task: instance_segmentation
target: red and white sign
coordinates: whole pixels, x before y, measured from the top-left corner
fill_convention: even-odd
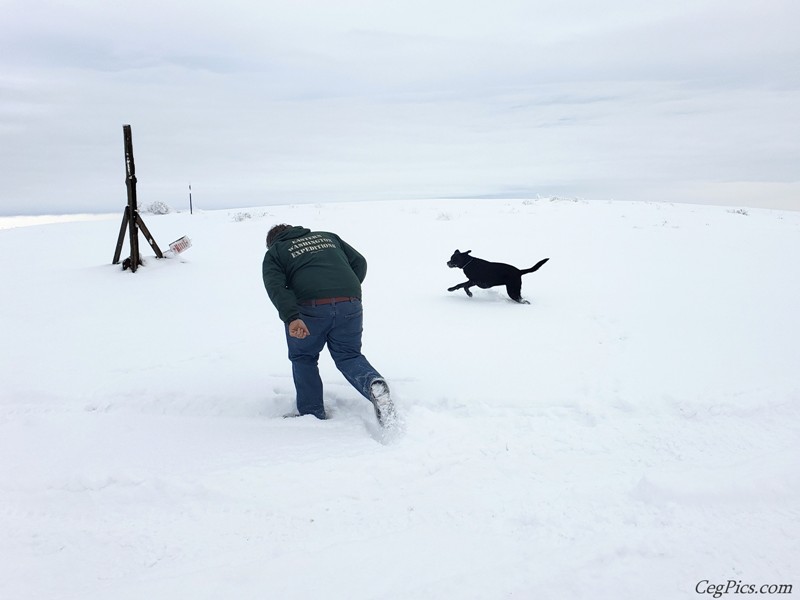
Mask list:
[[[169,248],[176,254],[180,253],[191,247],[192,244],[190,239],[186,236],[184,236],[169,244]]]

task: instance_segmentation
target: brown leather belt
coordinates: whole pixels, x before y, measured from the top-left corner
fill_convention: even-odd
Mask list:
[[[357,301],[361,299],[357,297],[333,297],[331,298],[326,298],[311,300],[303,301],[299,301],[298,304],[304,306],[312,306],[332,304],[342,302]]]

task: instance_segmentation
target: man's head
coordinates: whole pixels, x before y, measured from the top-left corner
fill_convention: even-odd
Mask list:
[[[268,249],[272,246],[279,235],[288,229],[292,228],[292,225],[286,224],[279,224],[272,227],[268,232],[266,239],[266,245]]]

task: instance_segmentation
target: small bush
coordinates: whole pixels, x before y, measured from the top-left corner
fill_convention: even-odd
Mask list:
[[[155,201],[145,207],[144,212],[151,214],[158,215],[162,215],[171,213],[172,211],[171,207],[165,203],[161,201]]]

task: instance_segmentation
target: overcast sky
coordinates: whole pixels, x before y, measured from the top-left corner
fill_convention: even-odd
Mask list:
[[[140,206],[160,200],[177,209],[188,208],[188,184],[192,184],[195,206],[207,209],[301,202],[446,197],[530,197],[555,195],[593,199],[701,202],[800,209],[800,3],[796,0],[494,0],[403,0],[184,1],[156,2],[0,0],[0,215],[119,211],[126,203],[122,124],[132,126]]]

